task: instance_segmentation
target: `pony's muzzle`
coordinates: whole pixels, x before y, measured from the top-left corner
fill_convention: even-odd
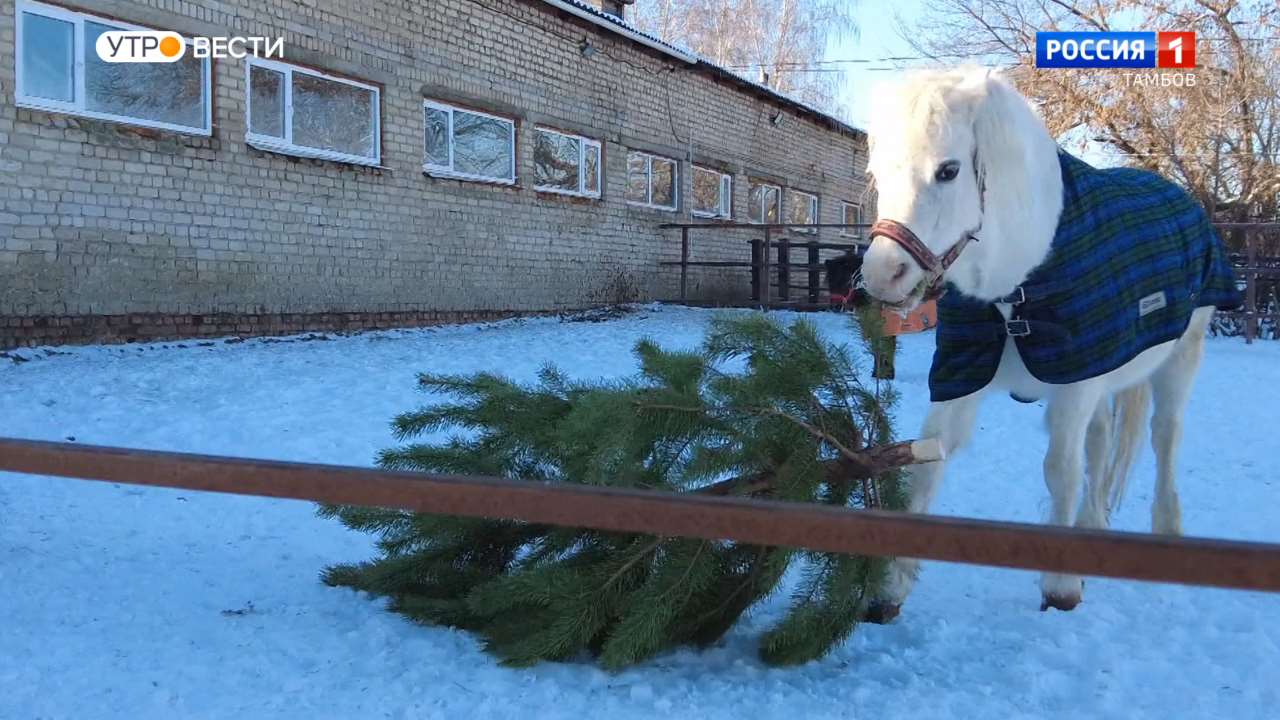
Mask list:
[[[876,237],[863,257],[862,274],[868,294],[885,303],[897,306],[909,304],[913,295],[924,278],[924,272],[910,255],[894,242],[884,237]]]

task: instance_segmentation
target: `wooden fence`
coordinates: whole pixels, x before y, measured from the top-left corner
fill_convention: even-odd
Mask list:
[[[735,541],[763,545],[882,556],[896,556],[1087,575],[1280,592],[1280,545],[1198,538],[1184,538],[841,508],[811,504],[517,481],[490,477],[466,477],[114,448],[0,438],[0,471],[320,502],[394,508],[429,513],[512,520],[600,530]]]
[[[1238,277],[1245,285],[1244,293],[1245,303],[1241,310],[1222,314],[1238,318],[1243,322],[1243,333],[1247,343],[1252,343],[1259,333],[1259,320],[1270,317],[1274,328],[1280,328],[1280,298],[1275,294],[1280,281],[1280,258],[1275,255],[1275,247],[1269,248],[1265,237],[1268,232],[1280,236],[1280,222],[1266,223],[1236,223],[1224,222],[1214,224],[1218,229],[1234,237],[1236,246],[1243,245],[1230,255]],[[1270,314],[1266,310],[1268,298],[1273,302]]]
[[[751,298],[743,305],[806,310],[828,308],[829,304],[822,300],[825,291],[824,276],[825,269],[821,261],[822,250],[846,252],[866,247],[866,242],[851,236],[847,242],[822,242],[812,238],[794,239],[788,233],[808,234],[811,230],[826,229],[855,230],[859,236],[870,228],[870,224],[815,223],[811,224],[764,224],[733,222],[671,223],[660,225],[664,229],[679,229],[681,233],[681,256],[679,261],[660,261],[659,266],[680,268],[679,303],[688,303],[688,281],[690,268],[744,268],[751,272]],[[744,255],[749,249],[750,261],[692,261],[692,232],[698,230],[760,233],[761,237],[750,238],[743,243]],[[792,262],[793,251],[803,251],[805,262]],[[792,296],[794,290],[803,291],[803,300]],[[803,277],[804,282],[798,285],[792,281],[797,277]]]
[[[855,238],[843,243],[821,242],[815,239],[794,239],[788,234],[820,229],[855,230],[859,235],[869,228],[870,224],[835,224],[823,223],[798,225],[727,222],[704,222],[700,223],[670,223],[660,226],[665,229],[679,229],[681,233],[680,260],[659,262],[661,267],[678,267],[680,272],[679,302],[688,303],[688,281],[690,268],[742,268],[751,271],[751,297],[742,305],[797,309],[825,309],[830,306],[821,299],[825,289],[820,253],[825,250],[847,251],[866,247],[866,242]],[[1274,233],[1280,238],[1280,222],[1220,222],[1213,225],[1225,236],[1231,236],[1237,249],[1230,257],[1244,288],[1245,303],[1241,310],[1222,313],[1226,317],[1238,318],[1242,323],[1246,342],[1251,343],[1259,335],[1259,320],[1268,318],[1280,329],[1280,298],[1276,295],[1280,282],[1280,257],[1268,252],[1265,234]],[[758,234],[744,243],[743,252],[750,252],[749,261],[692,261],[693,233],[723,233],[744,231]],[[797,250],[805,253],[804,262],[793,262],[792,257]],[[793,295],[796,290],[803,292],[803,300]],[[801,285],[793,281],[798,277],[805,279]],[[1274,301],[1268,313],[1267,300]]]

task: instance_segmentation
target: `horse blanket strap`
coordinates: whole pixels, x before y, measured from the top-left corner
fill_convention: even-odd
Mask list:
[[[978,343],[1002,342],[1006,337],[1020,338],[1036,334],[1042,337],[1050,338],[1057,342],[1070,342],[1071,336],[1070,331],[1060,323],[1014,317],[1008,320],[994,320],[953,324],[948,329],[948,340]]]
[[[1064,206],[1046,261],[1031,271],[1015,291],[992,302],[949,291],[938,301],[937,345],[929,378],[931,399],[938,402],[963,397],[985,388],[994,378],[1005,346],[1010,337],[1031,375],[1048,384],[1069,384],[1111,372],[1151,347],[1180,338],[1198,307],[1235,308],[1243,301],[1220,241],[1202,207],[1182,189],[1153,173],[1129,168],[1097,169],[1066,153],[1059,152]],[[1007,319],[994,302],[1006,305]]]

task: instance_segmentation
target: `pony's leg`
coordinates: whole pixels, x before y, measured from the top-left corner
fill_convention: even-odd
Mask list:
[[[975,393],[962,398],[931,404],[920,437],[938,439],[947,457],[968,442],[971,436],[977,410],[983,393]],[[919,567],[919,560],[912,558],[895,558],[889,565],[885,582],[880,594],[868,607],[865,616],[870,622],[887,622],[897,615],[901,605],[914,585]],[[945,460],[913,466],[907,469],[905,476],[909,495],[907,510],[914,513],[926,513],[936,494],[943,476],[946,464]]]
[[[1175,468],[1176,452],[1182,436],[1182,418],[1193,381],[1202,359],[1205,330],[1208,314],[1204,323],[1193,320],[1186,334],[1180,339],[1171,356],[1151,377],[1153,412],[1151,423],[1152,445],[1156,455],[1157,471],[1156,490],[1152,508],[1152,529],[1154,533],[1181,535],[1181,509],[1175,482]]]
[[[1104,396],[1097,405],[1087,427],[1085,441],[1085,461],[1087,485],[1083,501],[1076,522],[1076,527],[1096,529],[1106,528],[1109,522],[1108,511],[1109,495],[1107,477],[1107,466],[1111,451],[1112,429],[1112,413],[1111,402]]]
[[[1079,493],[1083,477],[1083,460],[1085,439],[1088,427],[1103,396],[1102,385],[1094,381],[1085,381],[1061,387],[1051,398],[1047,414],[1050,437],[1049,448],[1044,461],[1044,477],[1051,496],[1051,504],[1048,522],[1059,525],[1070,525],[1079,500]],[[1043,602],[1042,609],[1052,607],[1062,610],[1072,610],[1081,600],[1082,584],[1080,576],[1044,573],[1041,582]]]

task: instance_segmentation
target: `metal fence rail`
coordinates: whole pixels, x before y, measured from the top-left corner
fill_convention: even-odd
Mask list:
[[[514,520],[602,530],[713,539],[871,555],[911,557],[983,565],[1188,584],[1280,592],[1280,545],[1197,538],[1181,538],[840,508],[819,505],[515,481],[485,477],[465,477],[92,446],[0,438],[0,471],[321,502],[396,508],[431,513]]]

